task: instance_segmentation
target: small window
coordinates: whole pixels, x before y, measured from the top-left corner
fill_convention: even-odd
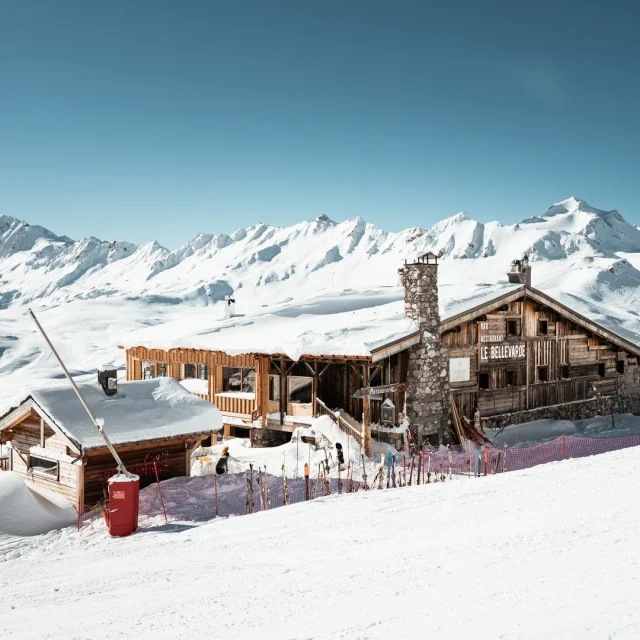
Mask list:
[[[560,368],[560,377],[563,379],[569,379],[570,377],[570,370],[569,365],[561,365]]]
[[[625,372],[625,363],[623,360],[620,360],[616,361],[616,372],[619,374],[624,374]]]
[[[480,389],[489,389],[489,374],[487,373],[479,373],[478,376],[478,384]]]
[[[161,362],[157,363],[157,377],[167,377],[167,364],[165,363],[159,363]]]
[[[510,387],[511,386],[516,386],[516,371],[512,370],[507,370],[506,373],[506,386]]]
[[[183,373],[182,379],[188,379],[197,377],[196,372],[197,372],[197,368],[195,364],[184,364],[182,369]]]
[[[540,366],[542,367],[538,367],[538,381],[541,382],[547,382],[549,379],[549,368],[546,366]]]
[[[279,402],[280,398],[280,380],[279,376],[273,375],[269,375],[269,400],[273,402]]]
[[[600,377],[604,378],[606,373],[606,369],[605,364],[606,363],[602,362],[598,364],[598,373]]]
[[[508,320],[506,324],[507,336],[515,337],[520,335],[519,324],[518,320]]]
[[[152,379],[156,377],[156,362],[142,362],[142,379],[146,380],[148,379]]]
[[[538,333],[540,335],[548,335],[548,321],[544,320],[540,320],[539,322]]]
[[[58,462],[30,455],[29,458],[29,472],[34,474],[41,475],[58,479]]]
[[[199,376],[201,380],[208,380],[208,366],[206,365],[200,365],[199,368]]]

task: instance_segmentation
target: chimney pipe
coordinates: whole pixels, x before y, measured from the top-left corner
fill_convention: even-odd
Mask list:
[[[111,396],[117,394],[117,370],[113,369],[106,369],[102,370],[98,370],[98,381],[102,388],[104,392],[107,396]]]
[[[233,318],[235,315],[235,299],[229,296],[225,296],[225,319]]]

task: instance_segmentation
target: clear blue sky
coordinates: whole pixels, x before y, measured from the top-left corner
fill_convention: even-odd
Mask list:
[[[637,2],[492,1],[262,0],[197,1],[131,0],[0,0],[0,211],[77,238],[86,235],[144,242],[155,238],[172,249],[198,231],[228,232],[259,220],[282,226],[325,213],[337,221],[360,215],[392,231],[415,225],[426,226],[462,210],[476,219],[512,222],[541,212],[553,202],[575,195],[600,208],[618,208],[631,222],[640,223],[640,9]]]

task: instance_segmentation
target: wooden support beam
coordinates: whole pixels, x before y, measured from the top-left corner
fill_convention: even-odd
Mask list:
[[[363,411],[364,433],[364,449],[365,453],[369,458],[372,454],[371,443],[371,413],[370,396],[366,394],[363,398]],[[369,367],[364,365],[362,378],[364,387],[368,387],[369,381]]]
[[[331,365],[331,363],[327,363],[320,372],[318,376],[320,378],[321,378]]]

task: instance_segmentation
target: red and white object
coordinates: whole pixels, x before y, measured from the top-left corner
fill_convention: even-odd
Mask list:
[[[109,500],[108,523],[110,536],[121,537],[130,535],[136,531],[138,527],[139,497],[139,476],[131,474],[119,474],[109,479]]]

